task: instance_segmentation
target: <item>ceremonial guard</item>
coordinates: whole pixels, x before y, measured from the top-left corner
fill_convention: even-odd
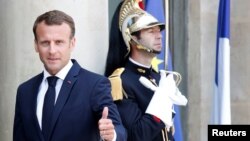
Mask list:
[[[118,7],[114,15],[111,28],[110,39],[110,46],[107,59],[105,75],[109,76],[112,86],[112,96],[118,108],[123,123],[127,130],[128,136],[128,141],[174,141],[173,134],[174,130],[173,125],[173,117],[174,113],[173,108],[173,104],[182,105],[186,105],[187,101],[186,97],[182,95],[177,86],[181,80],[181,76],[180,73],[161,70],[159,72],[152,68],[152,60],[161,52],[162,46],[162,38],[161,31],[165,29],[165,24],[160,22],[154,17],[140,8],[139,5],[139,0],[124,0]]]

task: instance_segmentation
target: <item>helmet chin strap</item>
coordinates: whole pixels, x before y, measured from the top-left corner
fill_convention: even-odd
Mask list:
[[[137,44],[137,48],[143,50],[147,51],[147,52],[156,54],[160,54],[161,51],[159,51],[152,49],[148,47],[143,46],[139,44]]]
[[[142,45],[135,39],[133,39],[135,38],[131,36],[131,39],[138,45],[136,45],[138,49],[144,50],[150,53],[159,54],[160,54],[161,51],[158,51],[150,48]]]

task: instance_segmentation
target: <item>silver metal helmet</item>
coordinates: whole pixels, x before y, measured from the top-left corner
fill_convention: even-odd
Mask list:
[[[142,0],[126,0],[123,2],[123,6],[122,4],[119,17],[119,26],[120,30],[122,33],[123,38],[127,47],[128,52],[127,55],[130,51],[130,43],[132,40],[136,43],[138,48],[141,49],[145,50],[149,52],[153,52],[153,50],[147,47],[143,46],[135,40],[132,36],[132,34],[143,29],[145,29],[150,28],[155,26],[159,26],[161,30],[165,29],[165,25],[164,23],[160,23],[157,19],[139,7],[139,2]]]

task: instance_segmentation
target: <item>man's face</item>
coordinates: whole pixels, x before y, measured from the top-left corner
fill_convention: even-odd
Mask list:
[[[144,29],[140,31],[140,39],[138,39],[138,42],[142,45],[144,46],[160,52],[162,48],[162,38],[161,31],[159,26],[154,26],[156,27],[147,28],[149,29]]]
[[[46,25],[45,22],[42,22],[37,25],[36,33],[37,37],[37,41],[35,41],[35,48],[37,53],[38,51],[40,59],[43,63],[46,69],[51,75],[55,75],[57,73],[67,64],[70,59],[70,56],[73,49],[75,45],[75,40],[74,36],[71,40],[70,36],[71,34],[71,30],[68,24],[64,23],[60,25]]]

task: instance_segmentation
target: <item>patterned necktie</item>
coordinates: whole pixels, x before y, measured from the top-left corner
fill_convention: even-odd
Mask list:
[[[55,100],[55,95],[56,93],[55,88],[58,77],[54,76],[52,76],[47,78],[48,84],[49,85],[47,91],[45,95],[43,108],[42,121],[42,132],[46,141],[50,140],[49,139],[50,124],[53,112]]]

